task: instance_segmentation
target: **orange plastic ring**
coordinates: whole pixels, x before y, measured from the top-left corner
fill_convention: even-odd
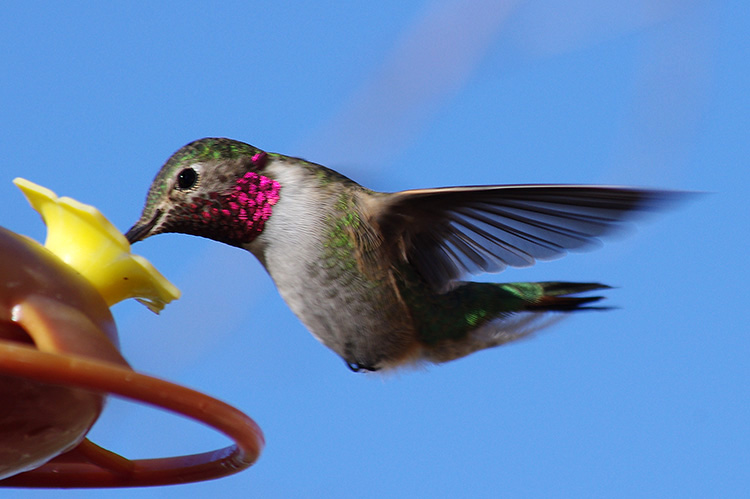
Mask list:
[[[235,444],[215,451],[191,455],[152,459],[129,460],[85,440],[74,449],[33,470],[16,475],[0,481],[0,486],[9,487],[83,488],[94,487],[132,487],[179,484],[220,478],[246,469],[256,461],[264,445],[263,432],[252,419],[233,407],[200,392],[113,364],[80,356],[42,352],[32,347],[0,339],[0,373],[27,378],[42,382],[75,387],[98,392],[112,394],[172,411],[204,423],[229,437]]]

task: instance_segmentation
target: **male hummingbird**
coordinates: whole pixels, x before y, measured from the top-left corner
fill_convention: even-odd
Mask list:
[[[317,339],[341,356],[353,371],[373,371],[421,361],[443,362],[522,338],[552,322],[550,312],[569,312],[588,308],[602,296],[574,296],[584,292],[608,288],[603,284],[567,282],[478,283],[459,280],[467,273],[499,272],[508,266],[523,267],[598,243],[597,238],[615,229],[630,214],[654,209],[675,195],[669,192],[619,187],[576,185],[499,185],[420,189],[389,193],[372,191],[329,168],[300,159],[263,151],[245,143],[223,138],[204,138],[182,147],[168,159],[151,185],[141,217],[125,236],[132,243],[158,233],[176,232],[201,236],[249,250],[267,270],[287,304]]]

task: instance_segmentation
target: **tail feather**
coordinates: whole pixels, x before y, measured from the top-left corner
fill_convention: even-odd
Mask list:
[[[569,296],[590,291],[609,289],[612,287],[598,283],[553,282],[541,282],[539,283],[543,288],[543,295],[537,300],[531,303],[527,304],[526,309],[536,311],[561,311],[566,312],[580,310],[606,310],[611,307],[592,306],[588,306],[588,304],[597,302],[605,298],[602,296],[593,296],[581,297]]]
[[[423,348],[422,357],[434,362],[443,362],[462,357],[476,351],[519,340],[564,319],[566,315],[547,312],[572,312],[582,310],[604,310],[608,308],[590,305],[603,299],[603,296],[571,296],[592,291],[610,289],[610,287],[599,283],[553,282],[523,282],[496,284],[490,283],[467,283],[440,297],[443,302],[426,310],[413,306],[412,311],[424,311],[420,318],[420,338]]]

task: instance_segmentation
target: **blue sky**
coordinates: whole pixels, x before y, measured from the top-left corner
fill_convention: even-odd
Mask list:
[[[235,476],[206,483],[141,490],[140,497],[230,496],[287,497],[431,497],[740,496],[750,488],[748,266],[743,256],[750,242],[747,189],[750,182],[749,13],[746,1],[606,0],[382,2],[223,2],[220,6],[197,3],[3,2],[0,8],[0,127],[0,196],[7,201],[1,225],[42,240],[45,228],[10,180],[19,175],[99,208],[123,231],[138,218],[149,182],[166,158],[185,143],[204,136],[225,136],[322,163],[378,190],[484,183],[606,183],[706,191],[712,194],[643,222],[627,236],[592,252],[480,279],[601,281],[618,287],[607,293],[613,312],[578,314],[531,339],[440,366],[372,376],[352,374],[334,354],[315,341],[283,303],[263,269],[250,254],[206,240],[179,235],[162,235],[134,246],[183,290],[183,297],[157,317],[134,301],[114,306],[124,353],[136,369],[201,390],[236,406],[258,421],[268,442],[256,466]],[[91,434],[95,441],[133,459],[199,452],[227,445],[223,436],[172,415],[114,399]],[[76,497],[131,497],[132,490],[75,492]],[[24,491],[24,497],[60,497],[56,491]]]

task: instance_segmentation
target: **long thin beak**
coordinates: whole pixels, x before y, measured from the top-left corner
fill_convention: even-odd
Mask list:
[[[160,218],[162,213],[161,210],[157,210],[152,218],[148,222],[139,221],[125,233],[125,237],[131,245],[134,243],[142,240],[149,236],[152,229]]]

